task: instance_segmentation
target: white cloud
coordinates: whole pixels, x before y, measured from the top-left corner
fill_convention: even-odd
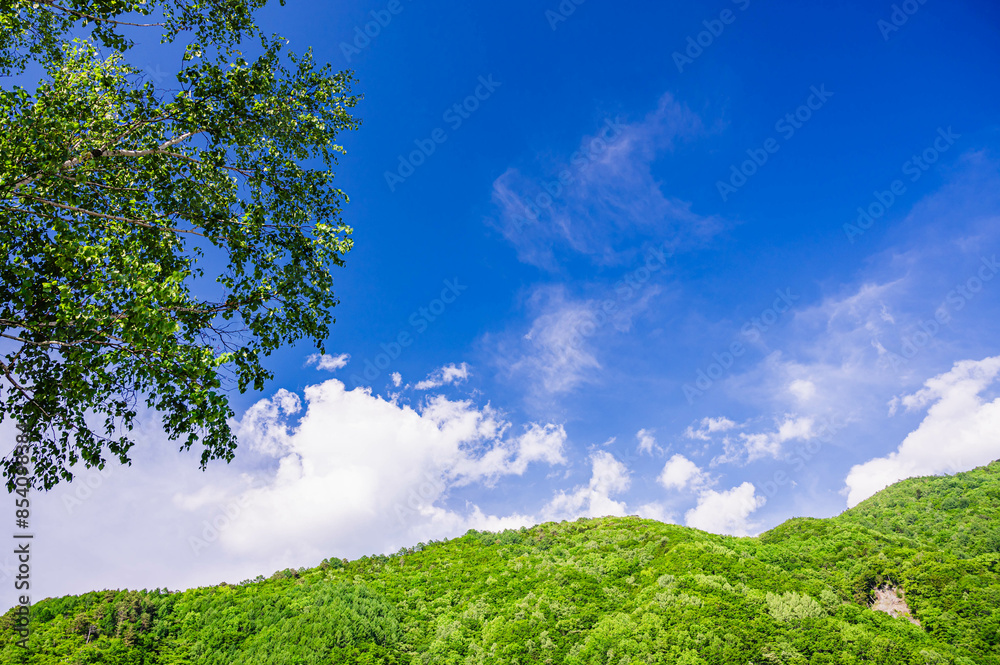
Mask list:
[[[442,367],[434,371],[424,380],[417,383],[415,387],[416,390],[426,390],[436,388],[445,385],[454,384],[467,380],[469,376],[469,369],[467,363],[462,362],[460,365],[450,364]]]
[[[887,413],[889,417],[895,416],[901,403],[901,399],[899,396],[895,396],[887,403],[888,409]]]
[[[882,320],[886,322],[892,324],[896,324],[895,319],[890,312],[888,306],[883,302],[881,305],[881,312],[880,312]]]
[[[638,287],[639,292],[623,296],[609,285],[592,288],[592,298],[577,298],[567,294],[567,288],[561,285],[537,287],[526,302],[534,317],[529,330],[518,340],[505,339],[496,349],[497,363],[510,374],[526,380],[527,392],[541,404],[554,395],[568,392],[583,384],[597,380],[603,367],[597,357],[598,349],[607,354],[613,335],[631,331],[635,317],[649,310],[651,303],[661,292],[660,286],[650,282]]]
[[[638,446],[637,448],[639,453],[647,453],[652,455],[655,450],[659,449],[655,439],[653,436],[651,431],[645,429],[641,429],[636,433],[636,438],[638,442]]]
[[[852,507],[890,484],[909,477],[964,471],[1000,458],[1000,398],[987,402],[981,394],[995,382],[1000,371],[1000,355],[977,361],[966,360],[956,363],[951,370],[928,380],[920,391],[903,397],[898,401],[908,410],[921,409],[930,405],[926,416],[917,429],[910,433],[895,451],[884,457],[876,458],[852,467],[846,479],[847,504]]]
[[[789,392],[800,402],[807,402],[816,394],[816,385],[811,381],[800,379],[794,379],[789,386]]]
[[[764,458],[780,458],[784,453],[784,446],[786,442],[798,440],[807,441],[818,435],[815,418],[808,416],[799,416],[786,414],[776,422],[776,429],[762,432],[740,432],[733,435],[727,435],[722,439],[723,453],[713,458],[710,464],[714,467],[720,464],[746,464]],[[705,437],[700,436],[694,437],[708,439],[707,432]]]
[[[395,387],[399,387],[402,382],[402,378],[400,372],[393,372],[391,375],[392,382]]]
[[[247,409],[234,430],[239,441],[256,452],[276,457],[281,455],[291,447],[291,438],[288,425],[288,417],[297,414],[301,411],[301,401],[299,396],[281,388],[271,399],[259,401]]]
[[[492,520],[478,514],[474,506],[459,514],[442,507],[452,488],[475,483],[490,485],[502,476],[523,474],[532,463],[564,464],[565,431],[561,426],[531,424],[518,436],[509,435],[510,425],[489,407],[478,409],[467,401],[450,401],[441,396],[430,398],[421,411],[389,402],[360,389],[349,391],[336,379],[305,388],[306,410],[294,427],[284,421],[294,403],[286,392],[252,406],[239,426],[240,435],[252,439],[255,448],[271,455],[278,467],[241,496],[247,505],[243,515],[221,535],[220,542],[229,550],[240,553],[276,554],[291,543],[307,543],[318,551],[336,551],[345,538],[390,545],[440,537],[462,520]]]
[[[506,337],[496,348],[497,365],[526,382],[527,392],[543,401],[553,395],[568,392],[585,383],[596,381],[603,366],[597,357],[598,349],[606,353],[614,335],[631,332],[635,318],[648,311],[652,302],[661,292],[660,286],[649,282],[637,287],[637,291],[624,296],[610,286],[599,286],[591,289],[593,298],[577,298],[567,294],[567,288],[562,285],[536,287],[526,303],[533,316],[530,329],[517,340]]]
[[[735,422],[724,417],[714,418],[706,417],[701,420],[697,430],[692,425],[686,429],[685,434],[686,438],[708,441],[712,439],[711,435],[718,432],[725,432],[737,427]]]
[[[550,520],[573,519],[580,517],[621,516],[627,514],[626,503],[615,501],[611,497],[627,490],[631,484],[628,469],[605,450],[591,454],[592,475],[588,484],[569,492],[559,491],[542,511],[544,518]]]
[[[666,489],[671,490],[698,489],[710,484],[710,477],[693,462],[680,454],[674,454],[666,463],[657,480]]]
[[[316,365],[318,370],[334,371],[342,368],[347,365],[350,359],[350,354],[343,353],[337,356],[313,354],[308,357],[305,366]]]
[[[504,444],[496,446],[477,459],[462,460],[454,469],[465,477],[489,484],[501,475],[521,475],[526,471],[529,464],[541,462],[551,465],[560,465],[568,463],[563,454],[567,436],[563,427],[550,424],[543,426],[532,422],[523,434],[513,439],[507,439]],[[467,483],[460,482],[455,485]]]
[[[731,376],[726,381],[727,392],[763,410],[774,409],[779,413],[797,411],[815,417],[828,416],[833,412],[852,419],[859,413],[869,411],[887,390],[898,389],[900,377],[880,369],[880,358],[886,354],[885,346],[894,335],[898,335],[898,326],[885,320],[882,314],[883,304],[908,298],[913,286],[909,275],[876,283],[869,281],[849,288],[847,292],[826,297],[815,305],[798,307],[788,325],[768,332],[761,342],[765,358],[744,373]],[[903,316],[902,311],[896,318],[897,323]]]
[[[493,184],[493,200],[499,211],[498,229],[515,246],[522,261],[550,269],[557,266],[555,252],[562,249],[583,254],[600,263],[619,263],[623,253],[630,253],[636,229],[666,237],[672,244],[703,238],[717,231],[721,224],[714,218],[701,216],[691,211],[689,204],[672,197],[663,191],[661,182],[652,172],[652,165],[661,153],[672,149],[676,140],[702,132],[700,119],[667,94],[660,99],[657,108],[640,121],[629,124],[608,121],[594,136],[583,137],[578,151],[563,164],[555,165],[547,178],[530,178],[513,167],[500,175]],[[559,182],[561,172],[569,177]]]
[[[637,507],[634,514],[646,519],[651,519],[670,524],[676,523],[673,517],[673,514],[669,512],[665,506],[657,502],[651,502]]]
[[[714,533],[741,536],[746,536],[756,525],[749,522],[750,515],[766,503],[766,498],[757,495],[754,485],[748,481],[725,492],[706,490],[700,494],[697,506],[686,512],[684,521],[687,526]]]
[[[533,302],[543,310],[533,321],[530,331],[524,336],[524,351],[521,357],[510,365],[510,372],[527,374],[545,393],[559,393],[568,391],[585,381],[592,371],[602,368],[591,349],[585,332],[595,330],[594,314],[589,302],[569,300],[561,289],[548,289],[536,293]]]
[[[714,467],[720,464],[746,464],[764,458],[780,458],[784,451],[783,446],[786,442],[798,440],[810,440],[817,435],[814,418],[810,416],[801,416],[786,414],[775,422],[775,430],[759,432],[736,432],[729,434],[732,430],[746,428],[746,424],[739,424],[725,417],[711,418],[704,418],[695,426],[687,426],[684,435],[688,439],[710,442],[715,441],[718,435],[722,434],[723,452],[712,459],[710,465]]]

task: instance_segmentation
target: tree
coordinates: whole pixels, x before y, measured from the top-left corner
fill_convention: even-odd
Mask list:
[[[11,82],[0,90],[0,216],[0,249],[7,258],[0,267],[0,419],[12,417],[29,442],[33,486],[48,488],[72,477],[76,463],[102,468],[110,455],[128,464],[132,430],[141,406],[160,412],[166,434],[184,450],[201,443],[201,468],[214,459],[232,460],[237,442],[229,426],[228,389],[261,389],[270,377],[261,360],[279,347],[305,338],[322,352],[336,301],[330,271],[352,247],[351,230],[339,217],[347,196],[333,185],[338,133],[359,126],[349,112],[359,99],[349,93],[354,77],[285,50],[283,38],[263,35],[252,16],[267,0],[37,0],[0,0],[0,76],[16,82],[40,66],[46,74],[33,90]],[[187,36],[174,89],[159,88],[126,62],[135,32],[159,30],[164,50]],[[19,464],[10,455],[2,461],[9,491]]]
[[[791,591],[783,594],[766,593],[766,604],[772,616],[778,621],[798,621],[809,618],[816,618],[826,615],[825,611],[819,603],[809,595],[796,593]]]

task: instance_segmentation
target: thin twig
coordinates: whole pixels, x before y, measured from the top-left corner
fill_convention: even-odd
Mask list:
[[[168,27],[167,23],[151,23],[145,24],[122,21],[108,18],[99,17],[70,9],[57,4],[49,0],[39,0],[40,4],[47,5],[70,14],[96,22],[102,22],[111,23],[115,25],[121,25],[137,27]]]
[[[192,230],[158,226],[145,220],[101,213],[70,205],[60,203],[28,194],[20,194],[21,197],[30,199],[62,209],[99,218],[135,224],[144,228],[180,233],[187,233],[208,238],[205,234]],[[25,212],[32,212],[24,209],[14,209]]]

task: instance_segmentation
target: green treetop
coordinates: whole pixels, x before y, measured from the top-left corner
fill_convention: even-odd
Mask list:
[[[236,441],[226,421],[233,415],[223,388],[230,379],[240,391],[261,388],[270,376],[261,359],[284,344],[307,338],[322,351],[336,302],[330,271],[351,247],[351,229],[339,217],[347,196],[333,185],[338,131],[356,128],[351,75],[285,51],[285,40],[263,35],[251,16],[266,0],[180,0],[31,2],[0,0],[0,74],[12,81],[39,65],[46,74],[33,90],[9,83],[0,88],[0,248],[7,258],[0,266],[0,418],[13,417],[29,438],[35,485],[46,489],[71,478],[74,464],[103,467],[109,453],[125,464],[133,442],[129,436],[141,404],[162,414],[164,431],[186,449],[200,442],[202,468],[212,459],[232,459]],[[159,89],[126,61],[134,32],[158,29],[165,44],[189,36],[173,89]],[[17,463],[9,456],[2,461],[9,489]]]

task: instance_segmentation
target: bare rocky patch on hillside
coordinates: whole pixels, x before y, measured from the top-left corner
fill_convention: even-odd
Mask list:
[[[899,588],[889,585],[885,585],[875,590],[875,599],[870,607],[874,610],[886,613],[895,618],[905,618],[919,627],[919,621],[913,617],[907,604],[899,592]]]

